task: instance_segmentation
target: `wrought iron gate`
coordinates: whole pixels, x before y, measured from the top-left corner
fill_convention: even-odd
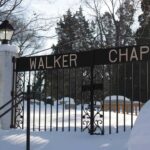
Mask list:
[[[14,58],[14,82],[13,91],[14,103],[20,103],[13,112],[12,124],[16,127],[25,128],[26,126],[26,113],[27,85],[30,85],[30,125],[35,132],[35,130],[54,131],[52,130],[61,131],[69,130],[68,131],[87,131],[91,134],[101,134],[110,133],[115,130],[117,133],[121,130],[125,131],[129,126],[132,128],[138,113],[144,102],[145,101],[141,101],[143,93],[142,88],[143,90],[142,66],[145,66],[146,74],[146,91],[147,95],[144,99],[149,99],[149,60],[149,53],[150,49],[149,46],[135,46],[133,47],[115,48],[94,50],[86,52],[43,56],[30,57]],[[135,95],[135,89],[138,90],[139,96]]]

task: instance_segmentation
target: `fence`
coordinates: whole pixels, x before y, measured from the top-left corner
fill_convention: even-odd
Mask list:
[[[149,46],[136,47],[121,48],[102,50],[95,50],[88,52],[58,55],[42,56],[15,59],[14,68],[14,98],[14,104],[21,100],[23,101],[20,104],[14,111],[14,118],[13,123],[15,127],[26,128],[27,104],[27,85],[30,85],[30,126],[34,132],[35,130],[52,131],[54,130],[59,131],[87,131],[91,134],[105,134],[114,132],[125,131],[129,128],[132,128],[138,114],[145,101],[149,99],[149,61],[147,55],[149,52]]]

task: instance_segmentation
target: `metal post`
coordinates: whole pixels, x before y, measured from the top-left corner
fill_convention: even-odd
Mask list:
[[[26,139],[26,150],[30,150],[30,86],[28,83],[27,88],[27,126]]]
[[[93,82],[93,78],[94,64],[94,50],[92,54],[93,54],[93,56],[91,62],[91,78],[90,87],[91,85],[90,92],[90,101],[91,99],[90,110],[91,114],[90,119],[90,123],[91,127],[90,125],[90,131],[89,132],[92,136],[94,132],[94,103],[93,99],[94,91]]]
[[[91,69],[91,81],[90,85],[91,83],[90,87],[91,85],[90,98],[91,102],[90,107],[91,114],[90,119],[90,123],[91,127],[90,125],[90,131],[89,132],[92,136],[94,132],[94,104],[93,97],[94,93],[93,84],[93,71],[94,67],[92,64]]]
[[[12,58],[13,66],[13,70],[12,83],[12,91],[11,92],[12,102],[11,106],[12,104],[11,117],[11,123],[10,128],[15,128],[14,121],[14,107],[13,109],[14,101],[14,84],[15,76],[14,78],[15,74],[15,57]]]

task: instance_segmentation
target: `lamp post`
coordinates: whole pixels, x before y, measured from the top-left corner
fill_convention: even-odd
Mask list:
[[[11,95],[12,91],[14,77],[13,76],[13,67],[12,58],[14,57],[18,57],[18,53],[19,49],[18,47],[14,45],[10,45],[9,43],[13,35],[14,31],[14,30],[11,24],[6,20],[0,24],[0,43],[1,41],[0,50],[0,106],[2,106],[6,104],[8,104],[7,107],[3,108],[0,112],[0,114],[4,113],[6,111],[10,108],[11,108],[12,104],[8,102],[11,100],[13,96]],[[15,117],[11,113],[15,111],[13,110],[8,112],[1,118],[0,119],[0,128],[8,130],[9,128],[10,130],[10,125],[14,125],[10,123],[12,119],[13,121]],[[13,101],[11,102],[13,103]]]
[[[0,26],[0,39],[3,45],[4,44],[8,44],[12,37],[14,32],[14,28],[12,26],[9,22],[10,21],[6,20],[2,22]]]

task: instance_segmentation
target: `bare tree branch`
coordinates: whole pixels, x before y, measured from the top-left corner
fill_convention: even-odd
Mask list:
[[[23,0],[0,0],[0,21],[2,21],[6,19],[9,20],[14,27],[15,29],[15,33],[14,33],[12,41],[17,45],[18,45],[20,49],[20,53],[22,54],[27,51],[31,51],[30,52],[40,49],[40,47],[44,45],[45,41],[49,39],[54,38],[54,36],[51,36],[50,33],[51,28],[55,25],[54,24],[58,18],[50,17],[52,18],[45,17],[41,15],[35,13],[30,19],[27,19],[24,12],[26,9],[22,7],[21,3],[22,5]]]

